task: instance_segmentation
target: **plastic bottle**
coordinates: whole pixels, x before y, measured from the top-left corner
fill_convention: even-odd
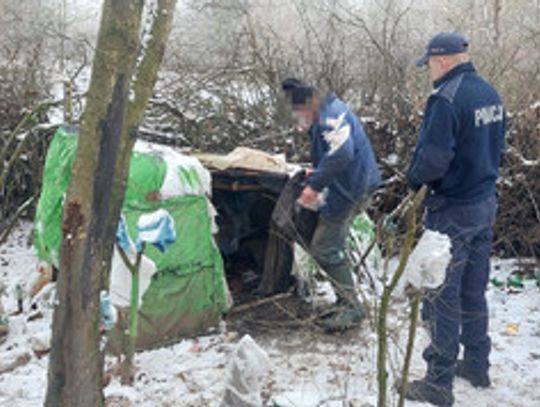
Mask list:
[[[504,282],[501,280],[495,277],[490,280],[493,285],[498,288],[503,288],[504,286]]]
[[[522,280],[521,277],[520,277],[516,275],[513,275],[508,277],[507,282],[508,287],[519,288],[524,288],[524,285]]]

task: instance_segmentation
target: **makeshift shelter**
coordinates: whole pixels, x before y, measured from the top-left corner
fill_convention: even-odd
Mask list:
[[[138,141],[132,155],[126,193],[122,209],[129,238],[136,240],[138,218],[160,209],[166,210],[174,220],[177,239],[164,254],[152,246],[145,250],[141,268],[138,348],[146,348],[200,333],[215,325],[230,304],[229,288],[236,302],[241,302],[252,297],[255,290],[258,295],[287,291],[295,281],[292,275],[295,242],[305,245],[317,219],[315,214],[294,210],[295,193],[301,190],[301,167],[288,165],[284,158],[241,147],[226,156],[202,154],[188,158],[169,147]],[[75,156],[78,138],[76,129],[59,128],[52,141],[45,164],[42,193],[36,211],[34,242],[39,258],[58,268],[63,202]],[[110,298],[114,305],[126,308],[129,302],[131,275],[116,252],[113,258],[110,282]],[[367,218],[361,217],[353,229],[372,242],[373,226]],[[285,231],[281,223],[289,221],[293,230],[300,224],[301,239]],[[113,343],[118,337],[118,328],[110,335]]]
[[[136,237],[136,223],[140,216],[161,208],[167,210],[174,220],[177,239],[164,254],[153,247],[146,248],[141,280],[146,276],[149,282],[142,296],[139,312],[140,318],[137,347],[144,348],[175,340],[179,337],[203,332],[217,323],[227,306],[227,289],[224,276],[223,261],[213,239],[212,232],[214,213],[209,199],[211,179],[209,173],[196,159],[182,155],[169,148],[138,141],[131,159],[128,183],[122,210],[131,239]],[[39,258],[56,267],[59,263],[59,251],[61,240],[62,207],[76,153],[78,137],[75,129],[59,128],[50,145],[44,171],[42,192],[36,212],[34,242]],[[129,301],[130,279],[120,286],[114,282],[122,281],[122,264],[115,253],[111,275],[111,297],[118,306],[126,305]]]

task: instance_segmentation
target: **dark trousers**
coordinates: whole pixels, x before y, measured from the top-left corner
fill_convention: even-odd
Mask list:
[[[423,302],[422,317],[427,323],[432,341],[422,354],[428,365],[426,378],[428,382],[451,389],[455,373],[460,341],[464,348],[464,361],[468,366],[481,372],[487,371],[489,364],[488,358],[490,353],[491,343],[488,333],[488,312],[485,293],[489,278],[491,252],[493,233],[492,229],[495,218],[497,204],[494,196],[480,202],[468,205],[451,206],[435,211],[428,210],[425,219],[425,227],[449,235],[452,243],[452,258],[447,271],[445,281],[441,288],[428,292]]]
[[[369,199],[367,198],[359,203],[351,207],[339,214],[332,217],[320,216],[312,238],[309,250],[311,254],[320,266],[329,276],[338,296],[338,300],[347,300],[355,305],[357,301],[353,294],[354,284],[352,274],[353,272],[351,264],[346,253],[346,240],[356,215],[367,207],[369,203]]]

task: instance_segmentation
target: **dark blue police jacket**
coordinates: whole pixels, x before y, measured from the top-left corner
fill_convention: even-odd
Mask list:
[[[318,120],[312,126],[310,130],[311,144],[311,157],[314,171],[307,180],[307,184],[319,193],[328,187],[328,194],[326,198],[326,204],[320,209],[321,215],[329,217],[338,215],[374,191],[381,184],[381,177],[371,145],[358,119],[350,110],[347,105],[334,95],[330,95],[325,99],[320,108]]]
[[[429,191],[425,204],[428,208],[437,209],[448,205],[472,204],[494,194],[501,160],[505,147],[506,119],[505,111],[498,93],[489,83],[479,76],[471,63],[465,63],[455,67],[443,77],[434,83],[434,89],[427,102],[423,123],[412,162],[408,171],[407,178],[409,186],[416,191],[423,184],[428,185]]]

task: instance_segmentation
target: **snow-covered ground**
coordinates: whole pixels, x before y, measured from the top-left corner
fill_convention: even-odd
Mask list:
[[[342,335],[327,335],[314,328],[283,331],[268,334],[254,333],[253,337],[270,358],[270,371],[263,383],[263,397],[265,405],[286,407],[301,406],[364,407],[376,405],[376,336],[366,323],[361,329]],[[474,388],[462,379],[456,379],[455,386],[456,406],[540,406],[540,290],[533,281],[526,281],[524,288],[513,293],[491,286],[488,293],[491,313],[491,331],[493,346],[491,375],[493,384],[491,388],[480,390]],[[227,368],[232,352],[242,336],[232,330],[222,329],[207,336],[185,340],[173,346],[137,354],[136,359],[138,370],[134,387],[122,387],[115,378],[104,391],[111,405],[122,405],[111,400],[129,400],[131,406],[219,406],[227,381]],[[0,406],[42,406],[46,389],[47,355],[40,358],[32,352],[32,340],[44,335],[50,323],[52,310],[45,308],[40,310],[45,317],[27,321],[32,311],[27,307],[24,314],[10,317],[10,333],[6,342],[0,346],[0,370],[23,353],[31,355],[30,363],[0,375]],[[21,226],[0,249],[0,281],[8,287],[2,301],[9,315],[17,310],[16,284],[36,268],[36,259],[29,242],[30,225],[26,224]],[[420,328],[417,338],[411,372],[412,377],[421,377],[425,368],[420,354],[427,341],[426,333]],[[493,275],[503,280],[517,267],[517,261],[493,259]],[[391,366],[402,359],[401,349],[391,345]],[[398,327],[399,341],[404,340],[406,329]],[[396,401],[395,392],[390,390],[391,406]],[[407,403],[411,407],[419,407],[425,404]]]

